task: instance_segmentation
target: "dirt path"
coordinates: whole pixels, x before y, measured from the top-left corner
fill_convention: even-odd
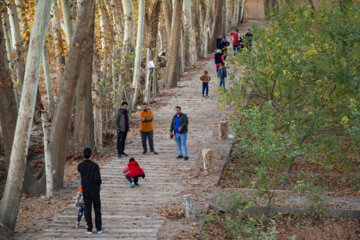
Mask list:
[[[167,206],[181,206],[181,195],[188,193],[193,193],[195,201],[200,209],[202,199],[212,192],[211,188],[215,183],[219,174],[221,164],[230,148],[230,141],[218,140],[218,125],[219,121],[226,119],[227,113],[219,110],[217,101],[218,95],[217,90],[218,82],[212,58],[199,62],[195,68],[190,70],[181,79],[177,88],[160,92],[161,96],[156,98],[151,107],[154,113],[154,135],[155,149],[160,155],[142,154],[141,140],[138,131],[138,111],[133,115],[135,122],[126,142],[126,152],[140,163],[146,174],[146,182],[140,180],[140,186],[132,189],[122,174],[122,170],[128,162],[128,158],[117,159],[115,148],[113,156],[107,165],[100,166],[103,182],[101,191],[102,213],[103,225],[106,229],[106,233],[99,235],[92,235],[87,238],[130,239],[158,239],[163,237],[170,240],[183,226],[175,227],[175,230],[171,230],[173,226],[167,227],[166,219],[156,211]],[[75,228],[77,210],[72,202],[59,214],[54,216],[52,222],[38,233],[34,234],[16,234],[15,239],[52,239],[56,238],[81,239],[88,237],[84,235],[85,221],[80,229]],[[177,154],[175,141],[169,139],[169,126],[176,105],[180,105],[189,118],[188,146],[190,159],[186,161],[176,159]],[[214,166],[215,172],[205,176],[202,171],[201,149],[212,148],[213,152]],[[210,83],[209,98],[201,98],[201,83],[199,79],[204,70],[208,70],[212,79]],[[186,221],[185,225],[190,225]]]

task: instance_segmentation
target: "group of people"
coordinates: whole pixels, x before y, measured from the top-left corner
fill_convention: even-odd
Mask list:
[[[216,67],[217,75],[219,79],[219,87],[222,87],[225,91],[225,80],[227,76],[227,72],[225,62],[227,55],[228,51],[227,47],[231,45],[227,40],[225,35],[219,35],[216,41],[216,49],[215,53],[213,57]],[[246,33],[243,38],[237,29],[227,34],[232,36],[233,52],[234,56],[245,48],[250,52],[252,45],[252,38],[253,36],[249,27]],[[202,82],[202,96],[208,96],[209,89],[208,84],[211,78],[206,70],[200,78]]]
[[[91,152],[91,148],[85,148],[83,152],[85,160],[78,165],[78,169],[81,179],[81,187],[78,189],[76,197],[76,206],[78,209],[78,215],[76,227],[79,227],[82,216],[84,215],[87,225],[85,232],[87,234],[93,234],[93,228],[91,212],[91,208],[94,207],[95,217],[95,224],[98,235],[106,231],[102,226],[101,214],[100,187],[102,182],[98,164],[90,160]],[[182,113],[180,106],[175,106],[175,114],[172,118],[170,126],[170,140],[175,138],[178,154],[175,158],[179,159],[184,159],[185,161],[189,159],[187,144],[188,118],[186,114]],[[128,155],[125,151],[125,143],[127,135],[130,129],[131,112],[127,109],[128,105],[127,102],[123,102],[120,109],[115,113],[115,124],[117,132],[117,146],[118,158],[127,157]],[[156,155],[159,154],[154,150],[153,137],[153,123],[154,116],[152,112],[148,107],[147,103],[143,103],[142,110],[139,115],[140,121],[140,126],[139,128],[142,141],[143,154],[147,154],[147,139],[149,143],[150,152]],[[139,185],[138,181],[141,176],[145,180],[145,173],[136,160],[132,156],[123,171],[125,177],[130,183],[130,189]]]

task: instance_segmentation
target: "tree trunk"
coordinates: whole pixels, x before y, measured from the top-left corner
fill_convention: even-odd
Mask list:
[[[23,31],[25,32],[29,30],[28,21],[27,21],[23,19],[22,10],[24,8],[24,4],[23,0],[15,0],[15,3],[17,7],[18,17],[20,20],[22,28],[23,26]]]
[[[230,31],[231,22],[232,18],[231,19],[232,15],[230,9],[230,4],[231,0],[226,0],[226,13],[224,18],[226,19],[225,22],[225,34],[229,33]]]
[[[244,18],[245,4],[245,0],[242,0],[241,7],[240,18],[240,22],[243,22]]]
[[[13,141],[14,134],[16,125],[17,115],[17,106],[15,98],[15,93],[12,87],[13,85],[10,74],[9,69],[7,56],[4,54],[0,54],[0,119],[3,136],[4,147],[6,160],[6,168],[8,167]],[[0,27],[0,52],[6,51],[5,41],[3,29],[4,28]],[[0,18],[0,26],[3,25],[1,17]]]
[[[43,62],[44,78],[46,86],[47,97],[48,99],[48,103],[50,111],[50,116],[54,116],[53,115],[55,108],[54,95],[53,93],[52,82],[50,74],[49,57],[49,53],[47,48],[45,47],[43,51]]]
[[[144,28],[145,6],[145,0],[139,0],[139,10],[138,23],[137,34],[136,49],[134,67],[134,72],[132,86],[134,93],[131,106],[134,108],[136,107],[136,104],[140,94],[140,80],[141,68],[142,50],[143,42]]]
[[[70,46],[71,43],[71,39],[73,34],[73,26],[71,16],[71,10],[69,5],[68,4],[68,0],[61,0],[62,11],[63,15],[65,28],[64,29],[65,31],[67,44]]]
[[[211,39],[209,49],[210,47],[210,51],[214,51],[216,47],[216,40],[219,35],[221,32],[221,25],[222,5],[222,1],[218,0],[217,0],[216,5],[216,9],[215,7],[216,13],[214,23],[214,28],[213,30]]]
[[[181,31],[180,36],[180,51],[179,56],[180,54],[180,59],[179,63],[180,67],[179,67],[180,69],[179,74],[183,74],[185,70],[184,71],[185,65],[185,61],[186,63],[185,56],[186,54],[184,46],[185,44],[185,40],[184,31],[183,29],[179,30]]]
[[[43,132],[44,152],[46,181],[46,196],[49,197],[53,196],[54,184],[54,178],[51,155],[51,146],[49,141],[50,131],[51,126],[50,125],[49,119],[45,111],[44,110],[41,114],[42,126]]]
[[[58,190],[63,186],[64,168],[66,154],[67,134],[71,113],[72,115],[73,107],[72,109],[78,79],[80,75],[79,69],[81,68],[82,64],[81,65],[82,60],[92,46],[93,19],[94,0],[79,0],[78,8],[78,12],[75,31],[73,37],[68,57],[68,61],[65,67],[64,73],[59,91],[59,95],[56,106],[50,136],[50,140],[53,145],[52,153],[53,165],[55,171],[54,182],[54,191]]]
[[[167,84],[167,88],[172,88],[177,86],[177,83],[179,79],[179,49],[181,29],[182,24],[181,23],[182,10],[183,0],[176,0],[173,9],[172,23],[171,26],[172,32],[170,42],[169,54],[168,55],[169,57],[167,69],[165,80]]]
[[[146,78],[145,87],[144,102],[145,102],[149,104],[150,102],[150,73],[151,69],[147,66],[148,62],[149,64],[151,51],[150,46],[148,49],[147,47],[146,68]]]
[[[208,0],[207,3],[206,8],[206,12],[205,19],[203,25],[202,31],[203,39],[203,52],[204,50],[203,56],[206,57],[207,57],[208,52],[209,48],[209,42],[210,24],[210,15],[211,9],[212,3],[211,5],[211,0]]]
[[[50,16],[51,1],[38,0],[35,12],[35,19],[32,27],[28,54],[24,80],[24,86],[19,109],[19,114],[16,127],[12,149],[10,160],[10,164],[4,193],[0,207],[0,222],[3,227],[9,229],[11,233],[14,231],[17,214],[20,201],[20,193],[23,181],[24,173],[24,169],[34,113],[34,109],[39,78],[42,54],[44,45],[47,22]],[[0,236],[1,239],[6,236]]]
[[[95,67],[94,81],[95,91],[92,92],[93,104],[94,123],[95,133],[95,148],[98,153],[102,152],[103,148],[103,132],[102,103],[101,98],[102,94],[102,90],[100,85],[99,82],[100,74]],[[96,67],[96,62],[98,62],[98,58],[96,54],[94,54],[94,64]]]
[[[194,23],[192,13],[192,6],[191,1],[193,0],[184,0],[183,8],[184,16],[183,14],[184,26],[183,30],[184,28],[186,38],[188,39],[189,43],[186,48],[189,62],[189,66],[193,67],[196,63],[197,58],[196,39],[196,33],[194,27]]]
[[[211,170],[212,162],[212,149],[203,149],[202,151],[203,167],[205,172],[209,172]]]
[[[234,0],[234,9],[232,23],[233,23],[232,28],[235,28],[235,30],[238,26],[239,20],[240,4],[240,0]]]
[[[162,7],[164,14],[164,19],[166,28],[167,38],[166,38],[168,43],[170,41],[171,31],[172,28],[171,27],[172,22],[171,21],[172,15],[172,11],[169,0],[165,0],[164,2],[163,0],[163,9]]]
[[[196,206],[193,201],[192,198],[192,194],[186,194],[188,195],[183,195],[182,197],[185,210],[185,216],[187,219],[194,220],[196,219]]]
[[[227,139],[228,126],[228,122],[226,121],[221,121],[219,124],[219,133],[220,139]]]
[[[16,66],[15,65],[18,86],[17,87],[18,94],[20,97],[21,93],[24,79],[25,68],[25,65],[22,48],[23,48],[22,42],[21,33],[19,25],[19,21],[17,13],[16,6],[13,4],[11,4],[11,8],[8,9],[10,20],[11,32],[13,40],[14,48],[16,52],[15,62]]]

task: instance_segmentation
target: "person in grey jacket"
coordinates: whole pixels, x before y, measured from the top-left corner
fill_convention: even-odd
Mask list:
[[[125,147],[125,143],[128,131],[129,131],[130,127],[130,121],[131,115],[129,111],[127,110],[128,104],[127,102],[122,102],[121,107],[117,112],[115,115],[115,124],[117,131],[117,144],[118,158],[121,158],[121,156],[127,156],[129,155],[124,152]]]
[[[185,161],[189,159],[187,146],[186,143],[187,139],[188,123],[188,119],[187,115],[181,112],[181,107],[176,105],[175,109],[177,113],[173,116],[170,128],[170,135],[171,139],[175,134],[176,145],[177,143],[178,156],[175,158],[183,158],[183,156]],[[184,151],[184,156],[182,152],[182,151],[182,147]]]

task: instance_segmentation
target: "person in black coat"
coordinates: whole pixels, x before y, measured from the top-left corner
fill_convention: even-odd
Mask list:
[[[92,222],[91,209],[93,205],[95,214],[95,224],[97,229],[97,233],[102,233],[106,230],[102,226],[101,213],[100,190],[100,186],[102,182],[98,164],[90,160],[91,154],[92,152],[90,148],[84,148],[83,152],[85,160],[78,165],[78,172],[80,173],[83,198],[85,205],[84,211],[85,219],[87,223],[87,228],[85,232],[87,234],[92,234],[92,230],[93,226]]]

